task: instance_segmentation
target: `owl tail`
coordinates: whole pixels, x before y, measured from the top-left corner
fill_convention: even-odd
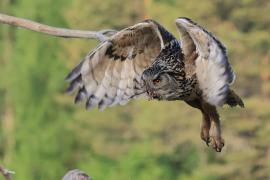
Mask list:
[[[232,90],[230,89],[228,94],[227,97],[226,104],[227,104],[232,107],[234,107],[238,105],[243,108],[245,107],[243,102],[241,98]]]

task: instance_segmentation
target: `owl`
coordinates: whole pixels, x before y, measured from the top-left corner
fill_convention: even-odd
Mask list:
[[[101,43],[82,60],[68,75],[66,79],[70,84],[66,91],[69,93],[76,91],[75,103],[86,100],[86,109],[90,109],[96,106],[101,110],[120,104],[123,105],[133,99],[140,97],[148,97],[149,99],[173,101],[180,100],[184,101],[189,105],[201,111],[202,115],[201,131],[200,134],[202,140],[212,147],[215,151],[220,152],[225,144],[221,134],[220,118],[216,108],[227,104],[232,107],[237,106],[244,107],[244,103],[241,99],[230,87],[234,82],[236,77],[228,60],[225,46],[212,34],[205,29],[188,18],[182,17],[176,19],[175,23],[182,40],[178,40],[162,26],[154,20],[146,20],[124,29],[118,32],[105,41]]]

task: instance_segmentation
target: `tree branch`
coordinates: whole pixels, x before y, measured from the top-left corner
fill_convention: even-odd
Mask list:
[[[0,13],[0,23],[2,23],[20,27],[34,31],[54,36],[62,37],[67,38],[80,38],[97,39],[102,42],[103,41],[105,41],[108,37],[105,35],[112,35],[116,33],[117,32],[116,30],[108,29],[103,30],[99,31],[93,31],[77,30],[61,28],[54,27],[39,23],[29,20],[3,14]]]
[[[5,180],[12,180],[12,174],[16,174],[15,173],[14,171],[9,171],[11,170],[6,169],[2,166],[0,164],[0,173],[4,176]]]

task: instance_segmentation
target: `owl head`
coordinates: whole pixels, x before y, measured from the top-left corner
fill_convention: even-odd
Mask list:
[[[145,70],[142,75],[141,80],[142,80],[143,86],[147,94],[151,99],[164,100],[173,100],[177,98],[176,92],[179,87],[177,82],[175,78],[174,77],[174,73],[165,67],[158,65],[153,65]]]

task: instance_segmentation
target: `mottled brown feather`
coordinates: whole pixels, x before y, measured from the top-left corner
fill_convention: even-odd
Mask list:
[[[89,54],[78,67],[77,67],[68,75],[67,80],[71,82],[75,81],[78,76],[80,76],[80,86],[76,86],[80,89],[85,89],[87,94],[86,97],[80,95],[77,101],[84,99],[80,97],[88,98],[87,99],[86,107],[89,108],[99,105],[99,108],[103,109],[107,106],[112,106],[118,104],[123,104],[140,94],[144,91],[140,83],[140,79],[143,71],[152,64],[155,59],[159,54],[160,50],[164,46],[162,38],[159,31],[158,26],[154,21],[149,20],[127,28],[120,31],[114,35],[107,41],[103,43]],[[75,90],[74,86],[71,90]]]

